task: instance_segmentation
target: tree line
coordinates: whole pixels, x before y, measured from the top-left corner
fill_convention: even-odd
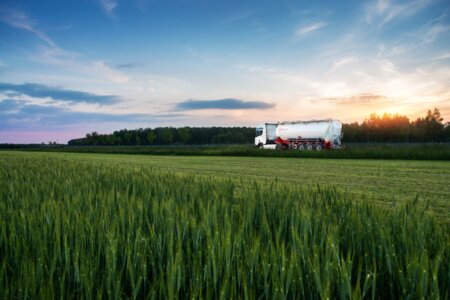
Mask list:
[[[428,110],[424,117],[420,117],[413,121],[411,121],[405,116],[397,114],[392,115],[386,113],[381,116],[374,114],[360,124],[356,122],[343,125],[344,135],[344,142],[434,142],[450,142],[450,122],[445,123],[438,108],[432,110]]]
[[[119,131],[115,131],[111,134],[99,134],[96,132],[89,133],[83,138],[70,140],[67,144],[71,146],[94,145],[189,145],[212,144],[250,144],[254,142],[255,128],[247,127],[182,127],[178,128],[172,127],[159,127],[154,129],[148,128],[141,128],[133,130],[124,129]]]
[[[182,127],[178,128],[172,127],[159,127],[157,128],[142,128],[131,130],[126,129],[115,131],[111,134],[100,134],[96,132],[88,133],[84,138],[74,139],[68,142],[69,146],[101,145],[189,145],[212,144],[254,144],[255,128],[249,127]],[[450,122],[444,123],[438,108],[428,110],[425,117],[420,117],[411,122],[406,116],[396,114],[392,115],[386,113],[381,116],[373,114],[361,123],[356,122],[343,124],[344,142],[450,142]]]

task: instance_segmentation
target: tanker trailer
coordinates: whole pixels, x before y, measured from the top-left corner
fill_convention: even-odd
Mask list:
[[[275,133],[275,143],[277,149],[319,150],[326,149],[337,149],[341,147],[342,133],[342,121],[331,119],[326,119],[324,120],[298,121],[278,123]]]

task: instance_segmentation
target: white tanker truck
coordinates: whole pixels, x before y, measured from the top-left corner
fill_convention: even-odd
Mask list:
[[[297,121],[290,122],[269,123],[256,127],[255,146],[268,149],[290,149],[307,150],[338,149],[341,147],[342,134],[342,122],[334,119],[327,119],[323,120]]]

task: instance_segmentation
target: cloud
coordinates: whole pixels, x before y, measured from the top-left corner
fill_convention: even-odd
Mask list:
[[[194,100],[192,99],[181,102],[176,105],[176,110],[188,110],[211,109],[223,109],[227,110],[244,109],[266,109],[274,107],[276,105],[270,103],[258,101],[245,101],[237,99],[229,98],[224,99],[212,100]]]
[[[119,0],[99,0],[102,7],[106,14],[107,14],[112,17],[114,16],[114,10],[118,5]]]
[[[340,59],[336,61],[335,61],[332,67],[329,71],[330,72],[331,72],[345,65],[347,65],[355,62],[356,60],[356,58],[354,57],[348,57]]]
[[[401,4],[396,4],[389,0],[379,0],[368,3],[365,7],[365,19],[368,24],[378,23],[380,27],[393,20],[397,18],[412,16],[413,15],[420,10],[433,2],[433,0],[423,0],[407,1]]]
[[[143,64],[139,63],[127,63],[123,64],[120,64],[115,66],[116,68],[121,69],[131,69],[138,68],[143,66]]]
[[[129,81],[129,78],[125,75],[109,66],[105,60],[86,60],[79,54],[75,52],[65,50],[58,47],[50,47],[40,46],[37,53],[31,59],[39,63],[49,65],[53,65],[67,69],[68,71],[81,73],[85,77],[94,77],[98,80],[99,75],[115,83],[125,83]]]
[[[163,121],[183,117],[183,114],[122,114],[100,113],[73,111],[62,107],[31,104],[26,101],[6,99],[0,102],[0,128],[7,131],[12,129],[16,130],[21,129],[29,129],[48,128],[53,130],[55,126],[60,126],[91,123],[143,123]]]
[[[106,61],[100,60],[96,61],[94,61],[93,64],[94,69],[110,79],[112,81],[118,83],[125,83],[129,81],[128,77],[117,71],[111,68],[107,65]]]
[[[36,22],[30,19],[25,13],[18,11],[8,11],[0,9],[0,20],[13,27],[32,33],[46,43],[44,44],[38,45],[38,51],[30,57],[31,59],[42,64],[51,64],[66,68],[71,71],[80,72],[88,76],[92,76],[94,74],[99,74],[107,78],[116,83],[123,83],[128,82],[128,77],[116,70],[110,68],[104,60],[83,60],[80,54],[60,48],[55,42],[42,31],[37,29]],[[113,10],[117,5],[118,1],[107,0],[101,1],[101,2],[106,11],[112,14]],[[2,70],[2,66],[0,63],[0,73]]]
[[[1,101],[0,102],[0,112],[3,113],[9,113],[13,112],[19,108],[20,107],[20,103],[25,101],[19,101],[12,99],[5,99]]]
[[[430,44],[434,42],[442,35],[446,33],[450,30],[450,25],[439,22],[440,23],[430,24],[421,33],[420,31],[418,35],[422,40],[421,46],[423,45]]]
[[[55,46],[55,43],[44,33],[36,28],[36,22],[30,19],[25,13],[18,11],[0,11],[0,19],[4,22],[13,27],[33,33],[37,37],[51,46]]]
[[[195,49],[188,46],[186,49],[187,54],[192,57],[200,60],[204,62],[205,63],[210,63],[215,61],[215,58],[207,54],[201,52]]]
[[[447,52],[443,54],[435,57],[431,59],[434,60],[442,60],[449,59],[450,57],[450,52]]]
[[[296,32],[297,37],[298,36],[302,36],[307,34],[318,30],[327,26],[328,24],[323,22],[320,22],[312,24],[299,28]]]
[[[388,98],[386,96],[368,93],[364,93],[348,97],[331,97],[316,99],[311,100],[312,103],[328,103],[342,105],[348,105],[371,104],[376,104],[383,103],[387,102]]]
[[[110,104],[117,103],[120,99],[119,97],[112,95],[98,95],[82,91],[68,90],[62,89],[62,88],[32,83],[16,84],[0,82],[0,91],[8,95],[25,95],[37,98],[50,98],[54,100],[58,100],[71,103]]]

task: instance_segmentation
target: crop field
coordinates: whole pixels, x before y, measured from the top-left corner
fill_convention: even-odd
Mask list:
[[[229,299],[238,298],[287,299],[365,298],[369,299],[428,298],[448,299],[450,295],[450,186],[450,161],[351,160],[241,157],[160,156],[138,155],[16,152],[0,152],[0,298],[34,299],[39,298],[188,298]]]
[[[336,151],[301,151],[297,150],[277,151],[256,148],[252,145],[196,145],[142,146],[73,146],[51,145],[0,145],[0,150],[11,148],[19,149],[23,151],[65,152],[84,153],[127,154],[170,155],[193,156],[212,156],[269,157],[323,158],[334,159],[379,159],[402,160],[425,160],[450,161],[450,143],[432,143],[428,144],[420,143],[374,144],[356,143],[354,144],[345,144],[343,149]]]

